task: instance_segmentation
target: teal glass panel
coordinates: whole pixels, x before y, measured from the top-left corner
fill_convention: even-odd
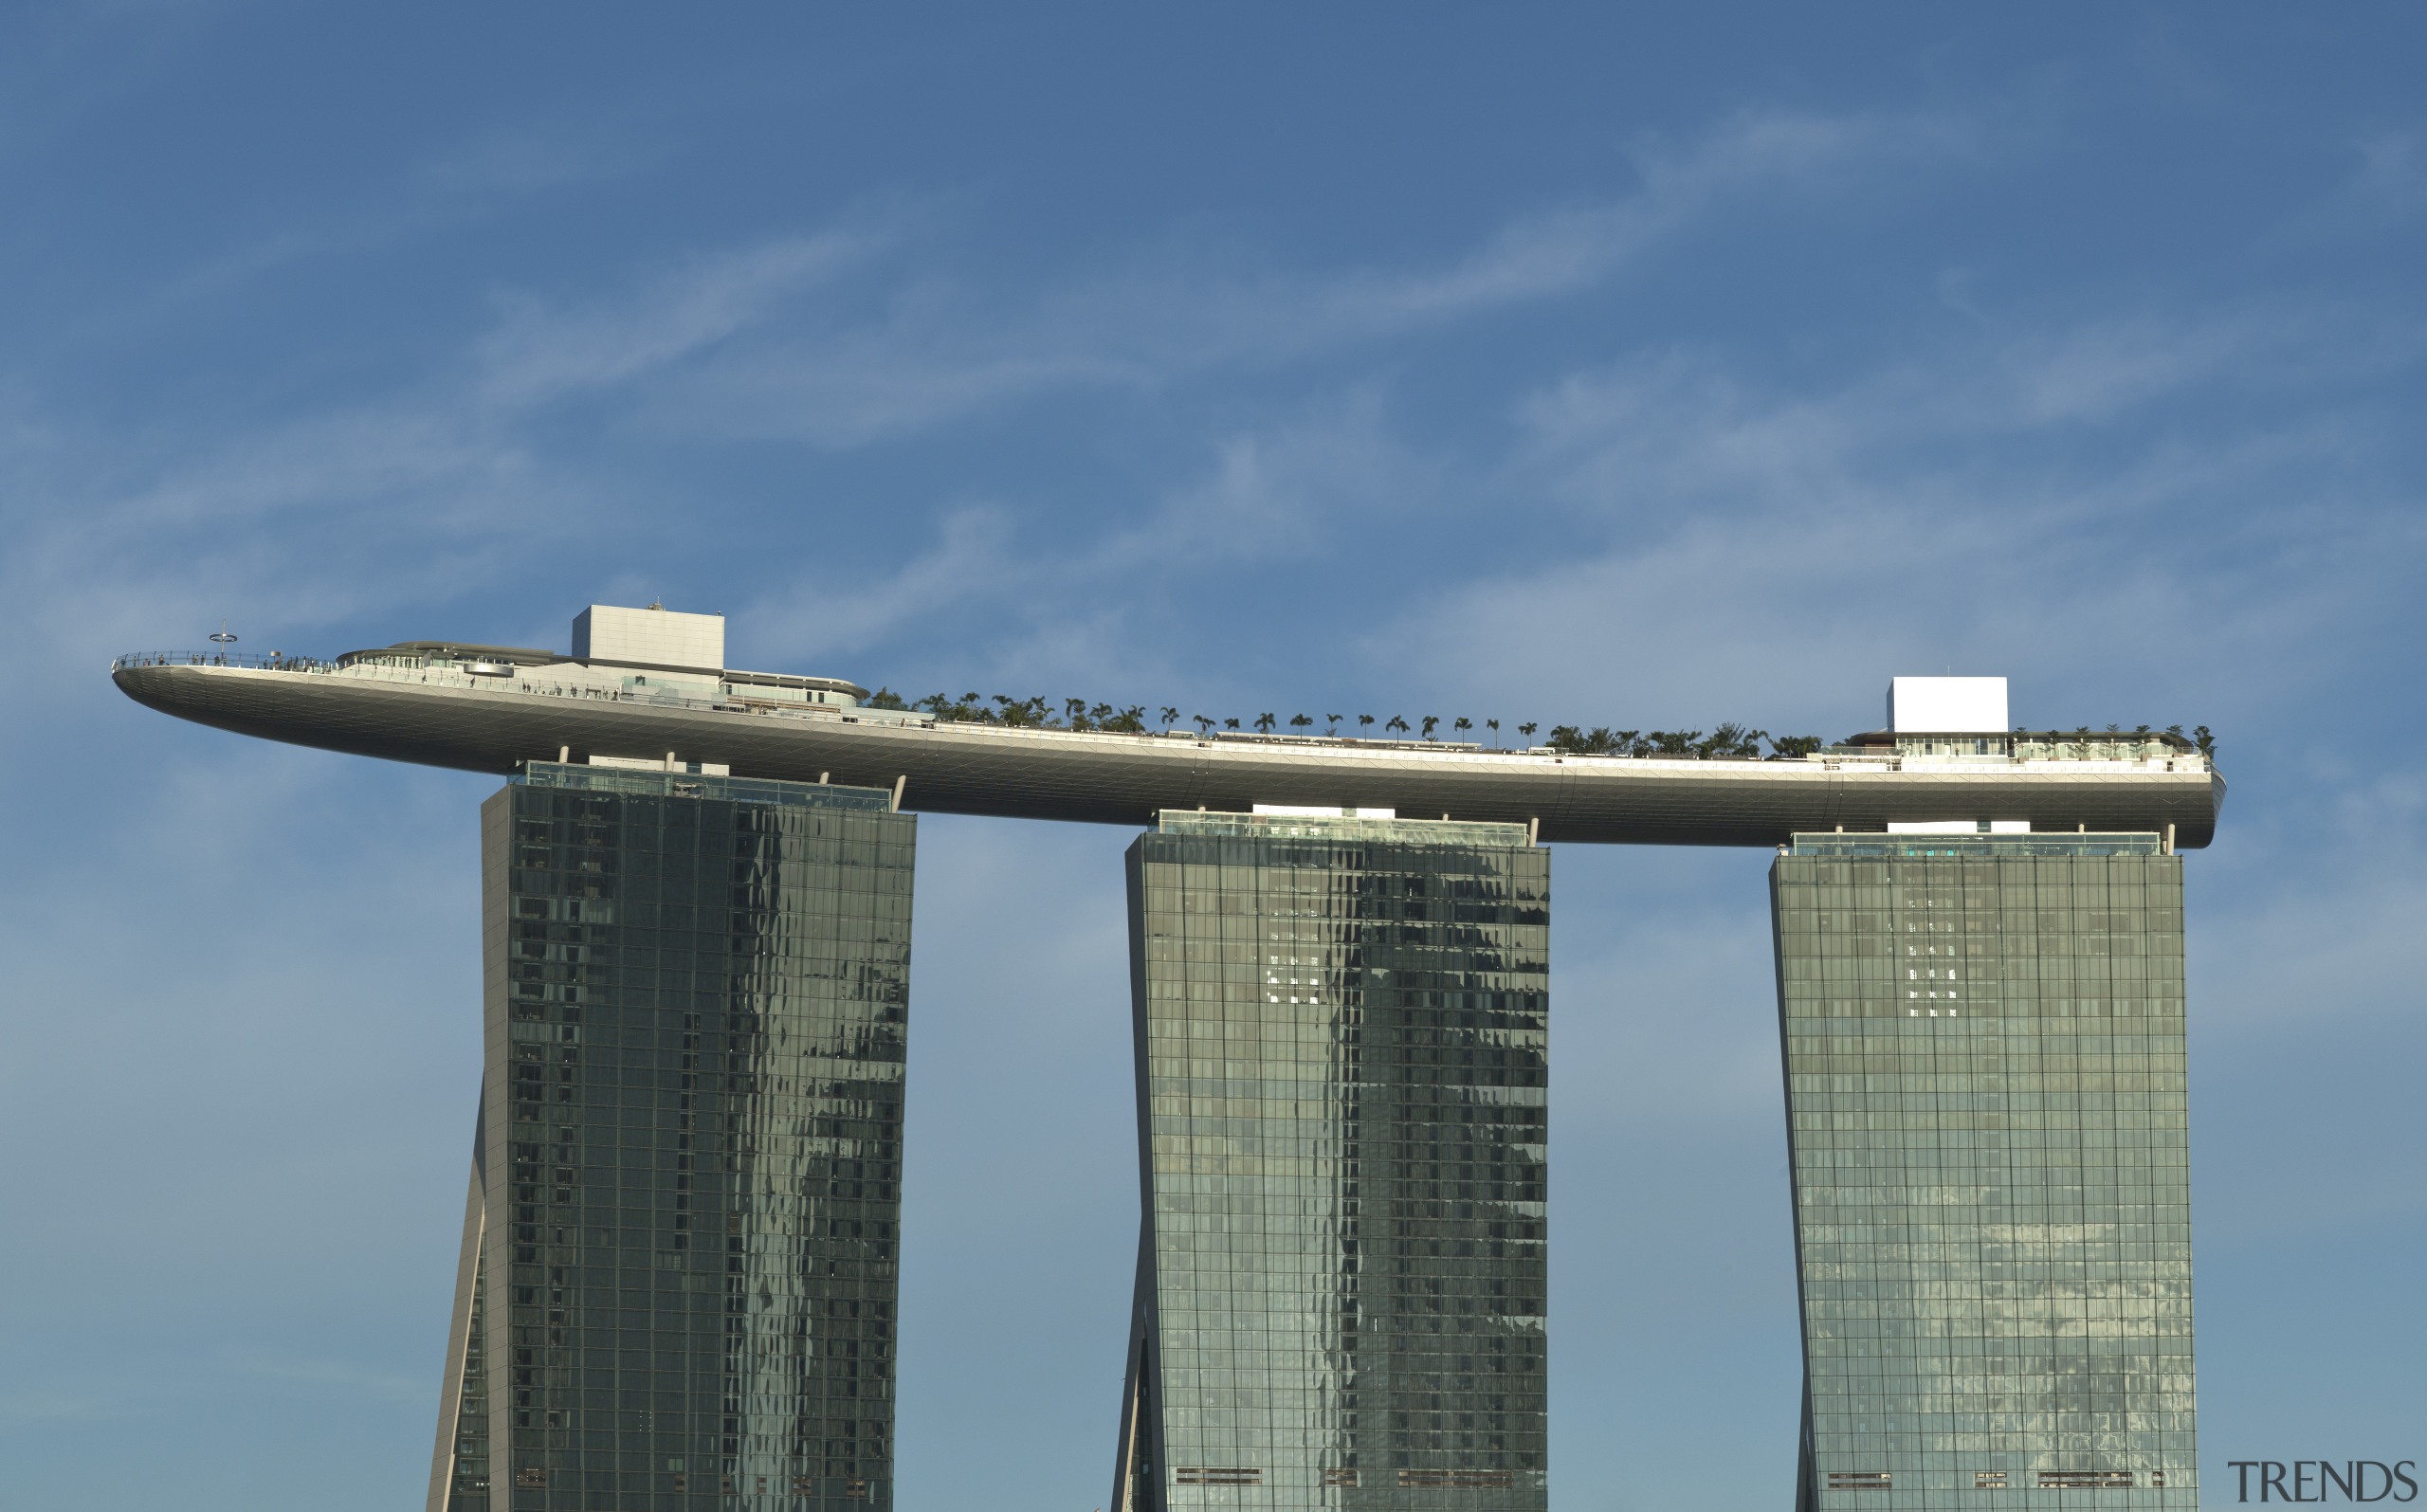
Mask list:
[[[534,764],[484,808],[487,1041],[479,1327],[488,1431],[459,1430],[466,1472],[477,1445],[490,1506],[521,1512],[611,1508],[885,1509],[891,1505],[902,1123],[915,823],[874,790]]]
[[[1145,1203],[1137,1327],[1115,1499],[1121,1508],[1425,1508],[1538,1512],[1546,1506],[1545,1334],[1548,856],[1516,826],[1170,813],[1130,851],[1133,976]]]
[[[2150,836],[1799,836],[1772,870],[1806,1383],[1798,1503],[1803,1508],[2197,1507],[2181,861]]]

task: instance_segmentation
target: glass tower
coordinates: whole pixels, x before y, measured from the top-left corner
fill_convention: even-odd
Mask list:
[[[1427,1508],[1540,1512],[1546,1507],[1544,1364],[1548,855],[1514,825],[1168,811],[1127,853],[1143,1218],[1138,1284],[1113,1498],[1115,1510]]]
[[[435,1512],[574,1512],[577,1509],[883,1509],[890,1506],[903,1088],[915,824],[883,791],[533,762],[483,807],[485,1072],[429,1507]]]
[[[2181,866],[2154,835],[1797,835],[1771,873],[1806,1372],[1797,1500],[1799,1511],[2086,1506],[2196,1508]]]

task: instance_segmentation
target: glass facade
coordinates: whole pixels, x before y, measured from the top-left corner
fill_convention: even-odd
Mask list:
[[[877,790],[533,763],[483,808],[485,1071],[473,1189],[430,1503],[433,1512],[573,1512],[576,1509],[883,1509],[891,1506],[897,1243],[915,822]]]
[[[1138,1292],[1112,1504],[1121,1512],[1181,1509],[1426,1508],[1543,1512],[1545,1492],[1546,1058],[1549,859],[1520,825],[1170,812],[1127,855],[1143,1211]]]
[[[1803,1511],[2081,1506],[2196,1508],[2181,865],[2153,835],[1873,836],[1800,835],[1773,866],[1773,897],[1806,1375],[1797,1503]]]

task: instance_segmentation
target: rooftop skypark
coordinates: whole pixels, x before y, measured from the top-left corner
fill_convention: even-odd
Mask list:
[[[1640,730],[1487,718],[1265,711],[1251,716],[1182,715],[1182,708],[1014,695],[935,694],[913,702],[847,679],[728,668],[722,616],[593,605],[576,619],[570,651],[423,639],[328,658],[211,652],[122,656],[112,667],[120,688],[151,707],[243,734],[428,764],[508,774],[529,760],[667,768],[890,789],[907,809],[1137,825],[1166,810],[1250,811],[1257,804],[1335,806],[1527,825],[1543,840],[1777,846],[1797,831],[1878,831],[1902,823],[2000,823],[2049,829],[2171,833],[2186,847],[2206,844],[2223,793],[2207,728],[2021,728],[2009,721],[2002,678],[1898,678],[1884,726],[1832,743],[1725,722],[1711,730]]]
[[[1773,919],[1806,1367],[1797,1505],[1827,1512],[1854,1492],[1953,1510],[1980,1489],[2133,1491],[2169,1512],[2195,1508],[2181,847],[2208,844],[2223,794],[2209,730],[2016,727],[2003,677],[1894,677],[1880,727],[1832,744],[1726,723],[1709,732],[1537,726],[1425,716],[1222,717],[1013,694],[903,700],[847,680],[726,668],[722,617],[593,605],[574,622],[571,652],[424,640],[320,659],[217,653],[120,658],[116,682],[146,705],[245,735],[511,777],[483,809],[484,1078],[429,1507],[538,1512],[693,1499],[890,1512],[914,810],[1137,826],[1126,866],[1143,1203],[1110,1512],[1358,1505],[1540,1512],[1547,1507],[1549,841],[1773,847]],[[2020,1425],[1993,1437],[1947,1426],[1959,1416]],[[492,1390],[510,1334],[515,1386]]]
[[[228,651],[132,653],[114,660],[112,669],[183,666],[230,667],[299,673],[375,676],[383,669],[475,687],[509,686],[518,692],[620,699],[730,711],[738,701],[754,713],[852,709],[1004,729],[1086,734],[1273,740],[1302,743],[1505,750],[1521,754],[1708,760],[1800,759],[1819,754],[1864,755],[1888,747],[1911,755],[1995,754],[2033,760],[2136,760],[2177,754],[2214,756],[2215,739],[2205,724],[2185,735],[2182,725],[2029,730],[2019,727],[1997,735],[2007,743],[2001,751],[1938,751],[1946,739],[1872,731],[1830,743],[1816,736],[1780,736],[1730,721],[1706,732],[1620,729],[1557,724],[1536,744],[1539,720],[1507,725],[1524,743],[1503,743],[1500,719],[1358,715],[1217,717],[1195,713],[1183,720],[1177,706],[1119,705],[1079,698],[938,693],[908,702],[885,686],[872,693],[842,680],[718,669],[720,688],[711,695],[669,677],[630,676],[614,686],[548,675],[547,668],[617,665],[527,648],[417,641],[345,653],[332,661],[277,652],[256,657]],[[825,693],[826,697],[771,698],[770,687]],[[1340,733],[1352,721],[1359,734]]]

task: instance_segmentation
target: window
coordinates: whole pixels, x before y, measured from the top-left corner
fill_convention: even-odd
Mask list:
[[[1828,1489],[1890,1489],[1892,1482],[1890,1471],[1870,1472],[1830,1472],[1827,1477]]]
[[[2126,1470],[2040,1470],[2036,1477],[2038,1488],[2046,1489],[2130,1489],[2136,1482],[2133,1472]]]
[[[1398,1472],[1398,1484],[1401,1488],[1466,1488],[1487,1489],[1513,1487],[1514,1474],[1507,1471],[1452,1470],[1402,1470]]]

